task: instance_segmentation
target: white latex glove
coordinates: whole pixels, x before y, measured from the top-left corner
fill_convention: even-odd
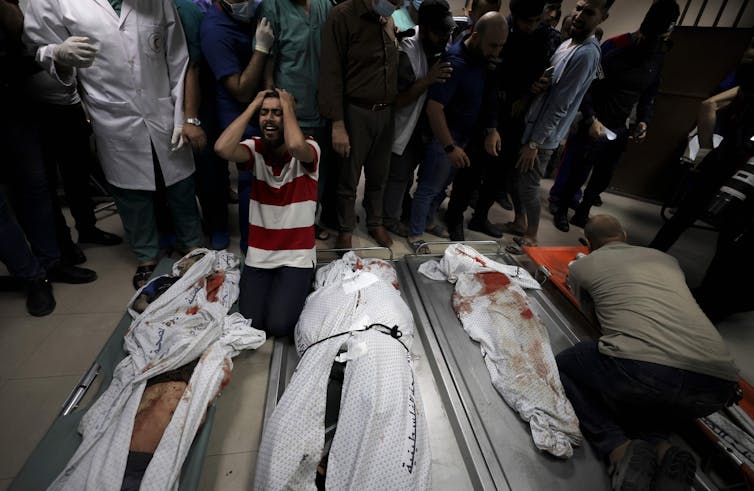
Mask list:
[[[182,132],[183,126],[176,126],[173,131],[171,139],[172,151],[176,151],[180,149],[184,146],[185,142],[184,138],[182,136]]]
[[[269,53],[274,41],[274,34],[269,22],[266,18],[262,18],[258,23],[255,35],[255,50],[268,54]]]
[[[71,36],[53,49],[53,57],[54,61],[62,65],[72,67],[83,68],[90,67],[93,63],[98,50],[90,41],[88,37],[75,36]]]

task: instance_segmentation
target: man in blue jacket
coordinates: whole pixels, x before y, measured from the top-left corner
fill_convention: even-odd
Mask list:
[[[519,172],[516,177],[515,190],[519,194],[520,205],[516,212],[516,224],[526,223],[524,238],[518,242],[524,245],[536,245],[540,217],[539,184],[551,155],[568,132],[578,111],[581,102],[598,70],[600,59],[600,46],[593,34],[598,25],[607,19],[609,9],[615,0],[578,0],[572,15],[572,38],[562,43],[550,59],[551,84],[549,89],[538,96],[529,109],[526,118],[526,125],[516,166]]]

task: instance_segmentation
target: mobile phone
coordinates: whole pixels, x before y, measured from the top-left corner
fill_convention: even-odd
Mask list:
[[[543,74],[543,77],[550,78],[553,74],[555,70],[555,66],[551,66],[545,70]]]

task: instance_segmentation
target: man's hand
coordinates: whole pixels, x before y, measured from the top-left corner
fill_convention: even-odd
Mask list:
[[[551,77],[541,76],[531,87],[529,92],[533,95],[538,95],[548,89],[551,83]]]
[[[293,95],[283,89],[276,89],[283,107],[284,112],[295,112],[295,100]]]
[[[257,105],[257,108],[261,107],[262,102],[266,95],[270,91],[266,89],[261,90],[263,91],[258,92],[254,99],[253,100],[250,104],[250,106]]]
[[[598,119],[594,118],[594,120],[591,125],[588,132],[590,138],[594,140],[600,140],[605,138],[606,136],[605,128],[602,124]]]
[[[456,146],[451,153],[447,154],[453,166],[460,169],[471,166],[471,161],[463,149],[463,148]]]
[[[350,148],[351,150],[349,135],[342,120],[333,122],[332,127],[332,143],[333,147],[338,154],[345,158],[350,157]]]
[[[647,131],[648,127],[645,122],[639,122],[633,129],[631,134],[628,139],[634,142],[639,143],[644,141],[647,135]]]
[[[484,145],[485,150],[489,155],[497,157],[501,149],[501,137],[496,129],[492,129],[485,138]]]
[[[451,76],[453,70],[449,62],[444,62],[438,61],[433,64],[428,73],[426,77],[430,85],[440,83],[445,83]]]
[[[255,50],[267,54],[270,52],[274,41],[274,34],[269,22],[264,16],[258,23],[255,35]]]
[[[90,41],[88,37],[75,36],[71,36],[53,49],[53,57],[54,61],[64,66],[80,68],[86,68],[91,66],[95,59],[98,49]]]
[[[183,127],[181,135],[183,139],[191,145],[194,151],[201,151],[206,146],[207,142],[206,134],[201,127],[186,123]]]
[[[536,161],[538,153],[538,148],[531,148],[527,143],[521,147],[519,154],[519,158],[517,162],[516,167],[522,174],[530,171],[534,168]]]

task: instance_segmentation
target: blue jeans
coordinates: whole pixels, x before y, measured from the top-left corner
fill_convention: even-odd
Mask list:
[[[603,457],[607,457],[611,451],[629,439],[640,438],[656,443],[666,439],[680,420],[705,416],[719,410],[733,402],[736,393],[737,383],[698,373],[653,363],[608,356],[599,352],[597,341],[592,340],[581,342],[557,355],[556,360],[563,386],[580,422],[583,433]]]
[[[424,233],[427,223],[431,223],[435,213],[439,207],[444,196],[443,191],[452,181],[456,172],[442,145],[437,138],[433,138],[431,142],[426,146],[422,169],[419,175],[417,188],[414,195],[409,224],[409,237],[419,237]],[[457,146],[464,147],[467,140],[453,133],[454,140]]]
[[[270,336],[280,337],[293,335],[294,329],[312,285],[314,269],[310,268],[280,267],[272,269],[265,269],[252,267],[245,265],[242,274],[240,284],[239,311],[244,317],[251,319],[253,327],[264,331]]]

